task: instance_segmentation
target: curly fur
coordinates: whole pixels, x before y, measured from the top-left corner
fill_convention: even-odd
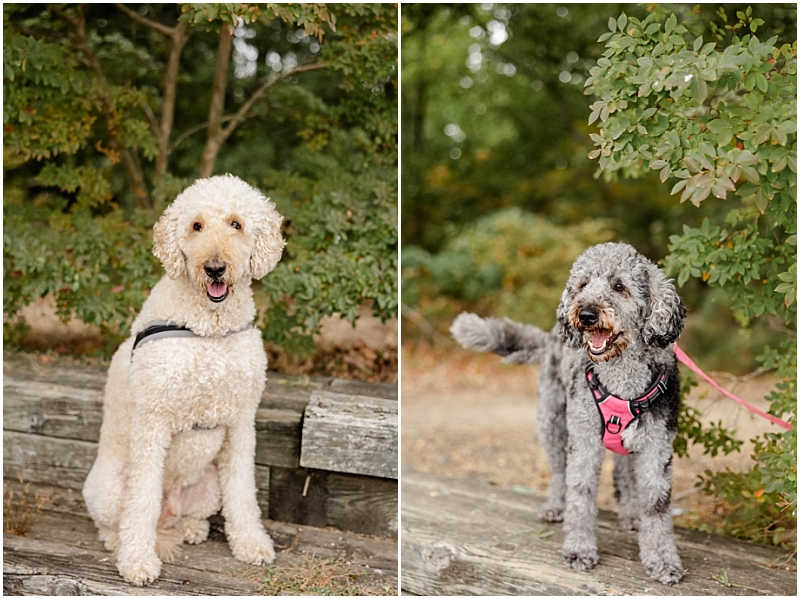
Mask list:
[[[565,537],[563,552],[566,562],[575,570],[588,571],[598,562],[596,531],[598,477],[605,453],[597,407],[585,381],[585,368],[590,359],[601,382],[614,395],[631,400],[641,395],[660,371],[667,371],[667,393],[648,411],[631,423],[622,436],[630,455],[614,455],[614,482],[619,505],[619,526],[626,530],[639,529],[640,558],[649,576],[671,587],[685,574],[675,545],[670,512],[673,441],[676,433],[679,402],[678,367],[671,345],[682,332],[686,310],[671,281],[651,262],[627,244],[609,243],[591,247],[575,261],[557,310],[557,325],[548,333],[528,325],[462,313],[454,322],[450,331],[463,347],[496,353],[515,363],[540,363],[539,384],[539,436],[553,469],[548,498],[541,515],[545,521],[564,521]]]
[[[134,585],[147,585],[160,574],[161,562],[173,559],[182,542],[199,543],[208,538],[208,517],[222,509],[228,541],[235,558],[254,564],[270,563],[274,557],[273,544],[263,527],[256,497],[254,470],[255,436],[254,419],[266,379],[267,362],[259,330],[247,328],[257,313],[250,287],[251,279],[263,277],[279,262],[284,244],[280,231],[282,218],[268,199],[241,180],[230,175],[199,179],[176,198],[154,227],[154,251],[167,273],[152,290],[131,330],[131,337],[122,344],[112,359],[104,398],[104,414],[97,458],[83,488],[83,497],[105,546],[116,554],[120,576]],[[157,339],[132,351],[134,337],[153,321],[165,321],[190,328],[198,337]]]

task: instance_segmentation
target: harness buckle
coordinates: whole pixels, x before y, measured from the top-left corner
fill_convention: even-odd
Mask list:
[[[619,416],[615,415],[611,415],[606,423],[606,430],[611,434],[618,434],[621,430],[622,426],[622,422]]]
[[[599,379],[594,371],[593,364],[589,363],[586,369],[586,375],[587,383],[591,391],[595,391],[599,389],[600,385]]]

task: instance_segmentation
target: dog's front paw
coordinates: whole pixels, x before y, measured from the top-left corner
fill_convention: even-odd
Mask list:
[[[154,553],[144,558],[128,558],[117,562],[118,570],[123,579],[135,586],[143,586],[148,585],[152,582],[159,576],[162,563]]]
[[[599,562],[599,557],[596,550],[576,551],[569,551],[565,549],[563,553],[566,562],[572,569],[583,572],[588,572]]]
[[[244,541],[240,541],[236,543],[231,543],[231,549],[235,558],[244,562],[256,565],[266,565],[272,563],[275,558],[275,553],[272,539],[265,533],[254,536]]]
[[[651,578],[660,582],[665,585],[672,586],[681,580],[686,571],[684,569],[679,559],[675,562],[660,562],[652,564],[644,564],[647,573]]]

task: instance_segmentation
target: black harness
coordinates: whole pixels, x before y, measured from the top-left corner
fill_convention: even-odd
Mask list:
[[[169,323],[165,321],[154,321],[143,330],[136,335],[132,349],[132,353],[139,347],[145,343],[159,339],[168,338],[181,338],[202,337],[194,332],[189,328],[184,326]],[[229,331],[222,336],[224,338],[234,334],[255,328],[251,323],[241,329],[233,331]]]

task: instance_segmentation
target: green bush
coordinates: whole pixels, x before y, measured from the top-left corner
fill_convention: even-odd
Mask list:
[[[498,211],[478,219],[445,241],[442,251],[434,255],[419,247],[403,248],[403,302],[414,307],[423,299],[444,295],[469,303],[480,301],[485,305],[491,305],[492,312],[548,329],[554,325],[556,309],[573,261],[590,245],[610,240],[612,236],[607,222],[591,220],[574,226],[560,227],[542,218],[515,208]]]
[[[722,25],[709,26],[711,42],[702,37],[702,24],[688,19],[685,25],[662,7],[640,20],[624,15],[609,19],[609,31],[599,38],[607,47],[587,81],[587,92],[596,96],[589,122],[598,124],[600,132],[591,135],[597,147],[589,156],[598,159],[599,171],[609,179],[621,174],[635,178],[655,169],[664,183],[673,176],[672,193],[698,206],[712,196],[733,202],[724,222],[712,223],[708,218],[698,227],[684,226],[683,231],[670,237],[670,252],[665,261],[666,269],[682,284],[694,277],[725,291],[742,327],[765,315],[780,321],[791,334],[766,346],[759,360],[782,380],[769,396],[770,412],[796,423],[796,340],[793,332],[796,321],[796,106],[796,41],[776,46],[777,36],[761,42],[757,34],[765,21],[753,16],[751,8],[736,14],[736,22],[729,26],[724,8],[717,13]],[[706,492],[737,499],[737,511],[750,514],[747,526],[737,517],[729,529],[738,535],[764,539],[763,523],[787,511],[796,517],[796,432],[770,433],[757,441],[751,469],[744,473],[706,474],[699,483]]]
[[[52,294],[60,316],[100,325],[106,332],[124,336],[135,312],[163,271],[151,253],[153,224],[169,202],[198,176],[231,172],[270,195],[284,216],[288,245],[277,270],[257,286],[264,338],[289,353],[308,355],[322,316],[339,313],[354,322],[362,302],[371,303],[374,313],[385,320],[396,314],[397,268],[397,6],[389,4],[344,4],[50,5],[7,5],[3,6],[4,206],[5,339],[12,343],[25,325],[15,318],[23,306]]]

